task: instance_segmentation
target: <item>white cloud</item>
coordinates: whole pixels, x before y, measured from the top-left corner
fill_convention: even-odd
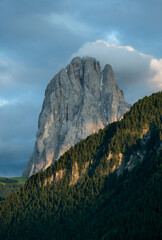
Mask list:
[[[115,31],[110,32],[112,33],[107,33],[106,36],[106,41],[111,44],[114,45],[119,45],[120,43],[119,39],[118,38],[119,33]]]
[[[71,58],[78,56],[82,57],[85,56],[90,56],[95,57],[98,61],[99,59],[102,69],[107,63],[112,65],[115,75],[116,81],[120,88],[124,91],[125,97],[128,102],[132,103],[143,97],[152,93],[153,92],[162,90],[162,59],[158,60],[149,55],[147,55],[136,50],[131,46],[124,46],[112,44],[103,40],[98,40],[94,42],[88,42],[83,45],[78,51],[71,56]]]
[[[4,99],[0,99],[0,107],[2,107],[8,104],[8,101]]]
[[[162,89],[162,59],[156,60],[158,59],[152,59],[150,63],[150,66],[153,71],[154,71],[154,75],[150,80],[150,86],[153,87],[158,90],[161,89]]]
[[[0,107],[3,107],[7,105],[12,105],[17,104],[19,100],[15,98],[13,99],[8,100],[6,99],[0,99]]]

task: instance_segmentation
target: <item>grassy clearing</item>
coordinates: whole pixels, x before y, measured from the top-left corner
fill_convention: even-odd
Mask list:
[[[14,180],[18,181],[17,182],[17,184],[22,184],[20,185],[25,184],[25,182],[26,182],[28,178],[26,177],[12,177],[9,179]]]
[[[13,192],[17,191],[18,190],[24,185],[27,180],[27,178],[25,177],[12,177],[10,178],[0,177],[0,201],[4,200],[5,198]]]
[[[4,185],[8,184],[12,185],[16,185],[14,184],[19,185],[20,184],[21,185],[26,184],[24,183],[28,180],[27,179],[26,177],[12,177],[10,178],[0,177],[0,184]]]

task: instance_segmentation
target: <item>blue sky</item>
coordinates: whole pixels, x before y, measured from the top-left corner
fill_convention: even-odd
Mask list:
[[[87,1],[69,0],[61,0],[57,1],[49,0],[1,0],[0,3],[0,108],[0,176],[20,176],[33,150],[37,128],[38,117],[41,110],[45,89],[48,83],[59,70],[67,65],[72,58],[77,55],[83,56],[90,55],[97,58],[101,63],[102,68],[107,63],[111,64],[114,70],[117,83],[124,92],[126,100],[131,103],[136,101],[140,98],[162,89],[162,0],[136,0],[132,1],[126,0],[91,0]]]

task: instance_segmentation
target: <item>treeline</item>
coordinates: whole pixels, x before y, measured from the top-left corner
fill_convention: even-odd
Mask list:
[[[162,152],[159,148],[162,138],[162,91],[138,101],[124,117],[121,121],[110,124],[104,130],[100,130],[98,134],[94,134],[74,146],[57,161],[45,171],[34,175],[27,182],[19,191],[12,194],[0,203],[0,236],[4,239],[46,239],[50,240],[59,239],[97,239],[148,239],[161,239],[162,215],[162,187],[161,183],[162,169]],[[112,169],[119,164],[118,152],[125,155],[125,161],[129,161],[130,157],[139,150],[143,150],[144,158],[142,163],[137,165],[130,173],[126,169],[122,175],[118,177]],[[89,161],[89,168],[76,185],[70,186],[71,170],[75,162],[77,162],[81,173],[85,163]],[[45,179],[61,169],[66,169],[66,175],[59,181],[43,186]],[[143,141],[143,134],[144,130],[149,130],[149,137],[147,141]],[[111,151],[112,158],[108,161],[108,157]]]

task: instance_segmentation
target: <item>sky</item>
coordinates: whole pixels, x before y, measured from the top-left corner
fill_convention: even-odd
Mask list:
[[[44,97],[44,93],[47,85],[56,73],[68,65],[72,58],[76,56],[91,56],[100,61],[102,69],[107,63],[112,65],[117,83],[124,93],[126,101],[132,104],[146,95],[162,90],[162,0],[99,0],[80,1],[76,0],[61,0],[57,1],[49,0],[0,0],[0,176],[21,176],[23,170],[33,150],[36,137],[38,119]]]

